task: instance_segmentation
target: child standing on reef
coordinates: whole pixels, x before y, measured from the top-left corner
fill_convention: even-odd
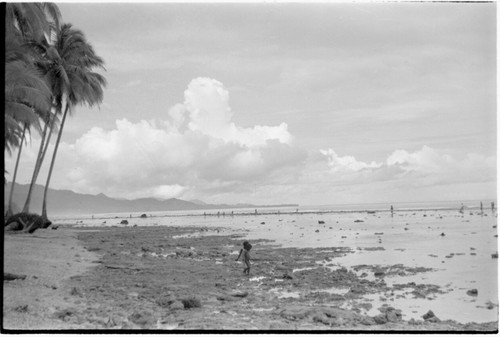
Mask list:
[[[245,273],[249,275],[250,269],[250,256],[249,251],[251,250],[252,246],[248,241],[245,241],[243,244],[243,249],[241,249],[238,257],[236,260],[237,262],[243,253],[243,262],[245,263],[246,267],[243,272],[245,275]]]

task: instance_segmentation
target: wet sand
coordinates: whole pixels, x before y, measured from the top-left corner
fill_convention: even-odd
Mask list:
[[[386,283],[385,277],[393,273],[404,273],[409,277],[425,273],[427,269],[401,265],[380,268],[374,265],[358,266],[361,275],[350,268],[329,268],[328,264],[355,252],[355,247],[303,248],[279,247],[269,240],[252,240],[253,248],[251,252],[253,264],[250,276],[243,275],[243,265],[235,260],[242,241],[241,234],[219,235],[216,228],[174,227],[135,227],[75,228],[60,226],[58,230],[39,230],[33,234],[5,234],[4,272],[27,275],[26,280],[4,281],[4,329],[124,329],[287,330],[379,330],[402,331],[414,330],[433,331],[497,331],[499,321],[482,323],[460,323],[430,315],[425,318],[405,320],[403,312],[391,304],[391,296],[405,296],[409,302],[418,297],[443,291],[439,286],[415,281],[403,285]],[[363,299],[367,295],[386,297],[387,301],[378,308],[373,308],[373,304]],[[202,236],[188,234],[202,231]],[[324,265],[317,261],[328,261]]]

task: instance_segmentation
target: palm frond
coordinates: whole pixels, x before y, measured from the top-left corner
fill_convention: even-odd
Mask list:
[[[5,101],[4,105],[5,109],[5,119],[7,125],[7,118],[9,117],[21,124],[27,124],[31,126],[35,127],[36,130],[41,132],[41,128],[40,121],[39,117],[35,113],[34,109],[27,105],[22,103],[9,101]]]

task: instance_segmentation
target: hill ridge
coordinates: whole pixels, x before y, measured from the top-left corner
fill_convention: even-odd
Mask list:
[[[161,200],[153,197],[133,199],[118,199],[107,196],[102,192],[96,195],[79,193],[69,190],[49,189],[49,193],[47,202],[47,206],[49,215],[88,214],[111,213],[136,212],[176,211],[183,210],[225,209],[238,208],[258,208],[288,206],[297,206],[297,204],[269,205],[256,205],[243,203],[239,203],[234,205],[224,204],[209,204],[199,200],[195,202],[188,201],[176,198],[165,199]],[[18,212],[23,207],[29,188],[29,184],[20,184],[16,183],[13,196],[14,212]],[[44,186],[36,184],[34,190],[30,207],[30,212],[37,213],[41,213],[43,193]],[[4,185],[4,200],[5,206],[8,201],[11,183]]]

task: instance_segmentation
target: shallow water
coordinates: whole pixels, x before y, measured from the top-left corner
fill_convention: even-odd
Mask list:
[[[498,321],[498,259],[491,258],[498,250],[496,218],[491,212],[482,215],[476,210],[467,212],[462,216],[457,210],[439,210],[417,211],[397,211],[392,218],[390,212],[378,212],[371,214],[364,212],[339,213],[271,214],[224,216],[174,216],[157,216],[146,218],[128,218],[129,226],[199,226],[214,229],[187,235],[192,236],[242,234],[249,241],[262,238],[272,240],[284,247],[350,247],[354,252],[330,261],[317,261],[334,269],[342,267],[350,268],[361,265],[376,265],[387,266],[402,264],[407,267],[419,267],[432,268],[432,271],[420,272],[415,275],[395,276],[389,275],[384,278],[388,285],[410,283],[439,285],[444,293],[416,299],[410,294],[401,293],[366,295],[365,300],[373,305],[368,314],[377,315],[379,306],[386,304],[402,310],[404,319],[418,319],[430,309],[442,320],[452,319],[462,323]],[[107,215],[106,219],[59,219],[54,223],[72,223],[76,226],[117,226],[124,217],[120,215]],[[478,289],[477,297],[466,294],[469,289]],[[345,290],[329,289],[333,293],[341,293]],[[296,297],[300,295],[287,293],[282,296]],[[373,273],[367,270],[368,278],[374,278]],[[257,260],[253,269],[258,272]]]

